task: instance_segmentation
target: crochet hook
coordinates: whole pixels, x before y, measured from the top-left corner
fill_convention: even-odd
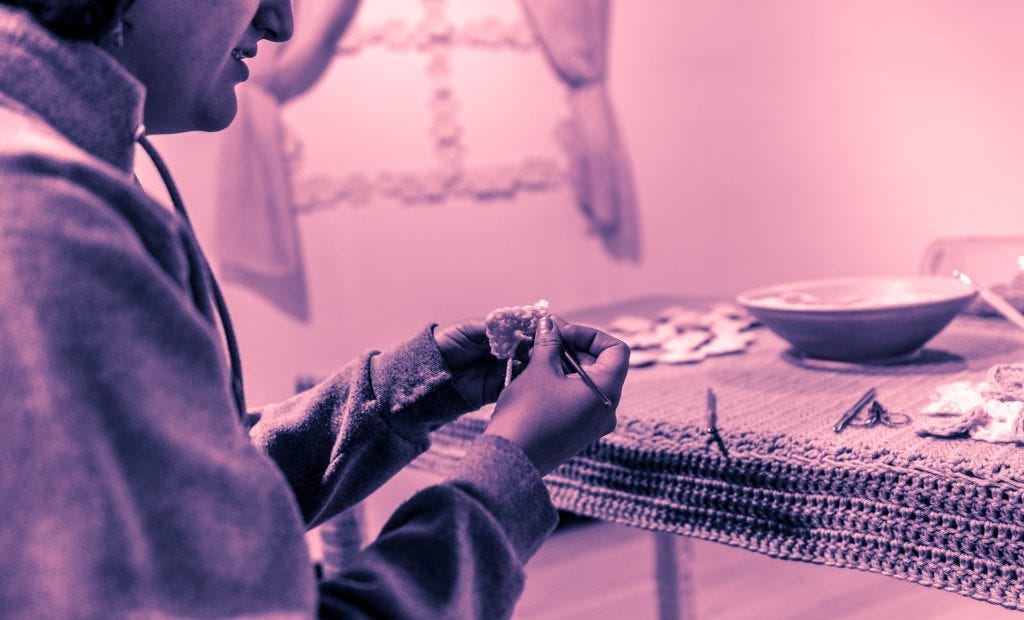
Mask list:
[[[706,412],[707,418],[707,423],[706,432],[710,434],[707,444],[715,443],[724,457],[728,460],[729,456],[726,446],[717,426],[717,398],[712,388],[707,388],[707,408]]]
[[[562,358],[579,376],[598,398],[602,402],[604,406],[609,408],[613,405],[610,399],[583,369],[575,357],[575,353],[570,345],[563,343]]]
[[[998,312],[1019,328],[1024,329],[1024,317],[1017,309],[1001,296],[990,289],[980,284],[961,271],[954,269],[954,276],[977,291],[978,295]]]

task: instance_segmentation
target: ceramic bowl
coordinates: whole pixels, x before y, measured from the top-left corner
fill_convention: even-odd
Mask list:
[[[740,294],[736,300],[770,329],[788,342],[802,355],[818,359],[860,363],[896,359],[913,354],[948,325],[951,320],[972,301],[977,293],[955,278],[937,276],[910,277],[852,277],[803,281],[753,289]]]

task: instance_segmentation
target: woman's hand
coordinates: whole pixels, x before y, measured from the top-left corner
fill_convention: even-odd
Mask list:
[[[496,401],[504,383],[506,363],[494,357],[491,352],[483,321],[474,319],[461,322],[436,333],[435,338],[442,355],[453,376],[452,383],[461,396],[475,409]]]
[[[628,368],[629,348],[622,342],[593,328],[571,325],[560,320],[541,319],[528,366],[501,394],[486,433],[502,436],[520,447],[543,476],[602,436],[614,430],[616,422],[615,412]],[[581,364],[594,381],[612,399],[612,407],[606,407],[578,376],[565,374],[561,361],[562,338],[577,351]]]

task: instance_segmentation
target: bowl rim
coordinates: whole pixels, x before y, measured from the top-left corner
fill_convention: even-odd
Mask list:
[[[956,278],[936,275],[917,275],[913,276],[848,276],[802,280],[752,288],[737,294],[736,302],[748,309],[789,313],[832,314],[837,312],[858,314],[905,308],[915,308],[969,299],[977,295],[977,292]],[[868,282],[895,282],[893,281],[912,282],[930,281],[948,283],[959,283],[963,288],[962,292],[943,294],[936,298],[923,301],[912,301],[861,306],[853,306],[838,304],[828,304],[797,306],[759,303],[759,299],[783,292],[798,291],[802,288],[809,288],[850,284],[862,284]]]

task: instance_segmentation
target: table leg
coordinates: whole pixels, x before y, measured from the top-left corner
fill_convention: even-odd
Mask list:
[[[693,549],[691,540],[687,537],[665,532],[654,532],[655,564],[655,572],[659,614],[659,620],[696,620],[695,592],[692,565],[693,559]]]

